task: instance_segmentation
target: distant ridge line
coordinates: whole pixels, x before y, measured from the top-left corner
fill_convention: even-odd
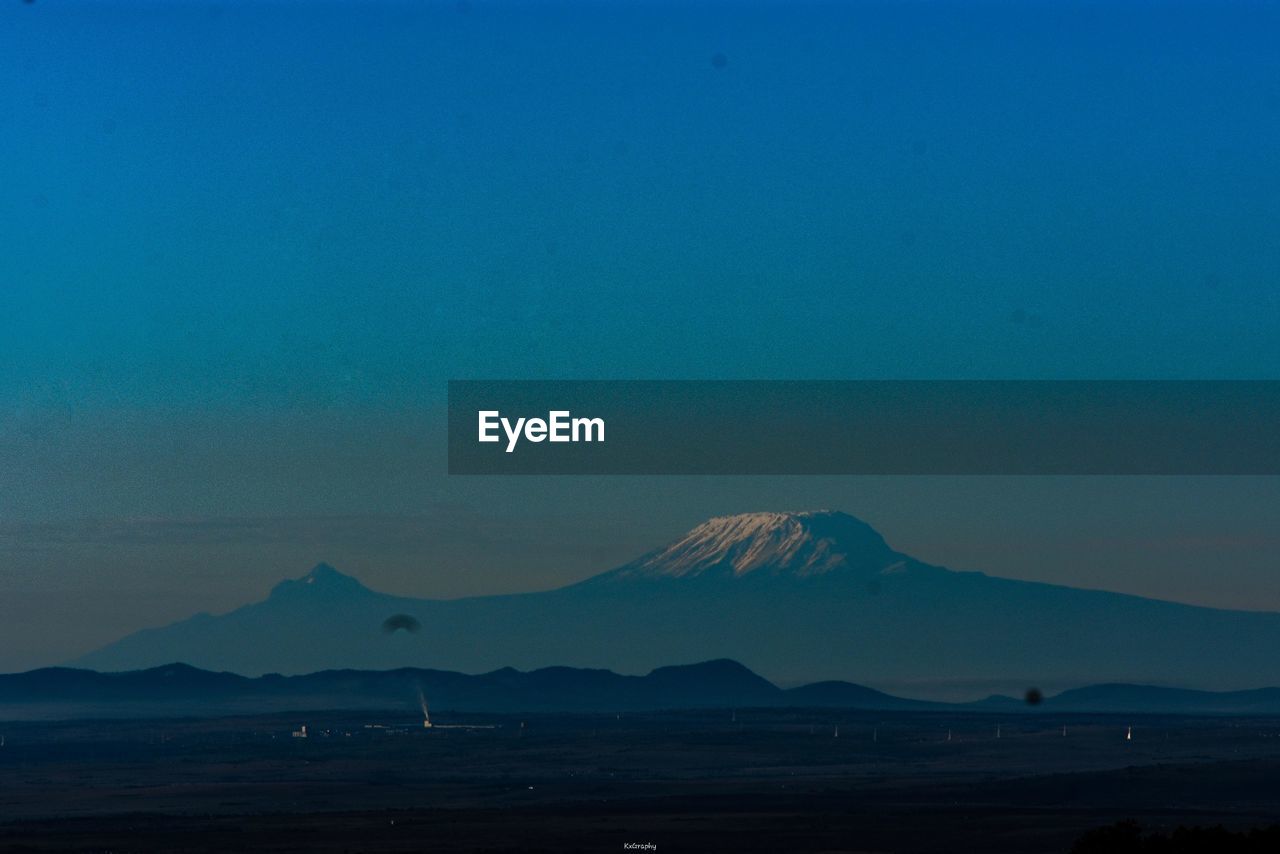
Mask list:
[[[1280,714],[1280,688],[1222,692],[1112,683],[1067,690],[1032,707],[1012,697],[997,695],[971,703],[943,703],[899,697],[854,683],[828,680],[783,690],[732,659],[719,659],[699,663],[661,667],[641,676],[621,675],[608,670],[552,666],[523,672],[509,667],[479,674],[411,667],[382,670],[334,669],[293,676],[270,674],[256,677],[204,670],[182,663],[118,673],[55,666],[0,676],[0,717],[33,705],[43,707],[46,714],[62,717],[113,709],[120,712],[203,714],[250,711],[358,708],[416,709],[422,691],[436,709],[469,712],[608,712],[716,708],[839,708],[847,710],[1058,713],[1091,712],[1186,713],[1213,715]]]

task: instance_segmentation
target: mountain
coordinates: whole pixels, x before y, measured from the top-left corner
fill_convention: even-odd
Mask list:
[[[275,587],[266,599],[218,616],[204,614],[164,627],[137,632],[72,663],[97,670],[138,670],[180,660],[205,669],[251,674],[309,672],[333,668],[386,670],[410,666],[483,673],[507,666],[528,670],[555,664],[641,674],[670,663],[732,658],[780,684],[844,680],[903,689],[917,696],[942,696],[953,685],[980,685],[1018,695],[1028,686],[1078,686],[1101,682],[1187,685],[1216,690],[1235,690],[1280,683],[1280,614],[1210,609],[1106,592],[1007,579],[931,566],[892,549],[872,527],[842,512],[745,513],[709,520],[684,536],[627,564],[576,584],[546,592],[446,600],[412,599],[381,594],[326,565]]]
[[[733,660],[718,660],[689,665],[660,667],[642,676],[559,666],[524,672],[509,667],[478,675],[418,668],[381,671],[332,670],[294,676],[271,674],[253,678],[225,672],[212,672],[177,663],[138,671],[107,673],[71,668],[49,668],[0,676],[0,717],[190,716],[337,709],[416,710],[427,698],[435,711],[504,713],[545,712],[587,713],[710,708],[820,708],[884,712],[1075,713],[1146,713],[1202,715],[1280,715],[1280,688],[1233,692],[1211,692],[1125,684],[1106,684],[1068,690],[1034,707],[1012,697],[994,696],[975,703],[949,704],[901,698],[850,682],[826,681],[783,690]]]
[[[190,714],[200,715],[281,710],[352,709],[417,709],[425,696],[437,710],[483,712],[610,712],[670,709],[775,707],[796,706],[910,710],[930,706],[846,683],[782,690],[734,661],[721,660],[659,668],[643,676],[623,676],[610,671],[552,667],[524,673],[509,667],[479,675],[415,668],[380,671],[333,670],[289,677],[274,674],[253,678],[201,670],[179,663],[138,671],[107,673],[68,668],[51,668],[0,676],[0,719],[14,712],[31,717],[115,714],[139,715]]]
[[[821,511],[800,513],[753,513],[711,519],[671,544],[618,569],[598,577],[600,581],[647,579],[686,579],[704,577],[739,579],[750,576],[787,576],[799,579],[844,572],[876,573],[903,557],[890,549],[881,536],[868,525],[846,514]]]

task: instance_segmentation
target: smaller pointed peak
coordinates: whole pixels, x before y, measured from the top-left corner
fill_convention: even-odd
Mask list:
[[[325,562],[320,562],[313,567],[309,572],[299,580],[303,583],[310,584],[333,580],[350,578]]]
[[[321,562],[300,578],[284,580],[275,586],[271,592],[271,596],[306,594],[326,594],[345,595],[370,591],[359,580],[338,570],[329,564]]]

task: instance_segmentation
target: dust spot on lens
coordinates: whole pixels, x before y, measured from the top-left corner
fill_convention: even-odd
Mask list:
[[[1037,688],[1032,687],[1027,690],[1025,694],[1025,700],[1028,705],[1035,706],[1041,704],[1044,698],[1042,692]]]
[[[410,615],[406,614],[396,614],[383,621],[382,628],[383,632],[387,634],[392,634],[398,631],[402,630],[409,633],[415,633],[420,630],[421,625],[417,619]]]
[[[711,58],[711,65],[717,69],[723,69],[727,67],[728,63],[728,59],[726,55],[722,53],[716,53]]]

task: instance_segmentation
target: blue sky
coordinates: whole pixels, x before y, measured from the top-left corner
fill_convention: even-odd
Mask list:
[[[14,627],[6,667],[49,662],[127,627],[239,602],[337,552],[382,586],[425,595],[522,589],[567,581],[720,511],[838,503],[925,547],[998,571],[1224,604],[1252,603],[1274,565],[1276,488],[1269,482],[1017,486],[1022,512],[995,482],[574,481],[529,485],[444,478],[438,444],[445,380],[476,377],[689,378],[1277,378],[1280,374],[1280,88],[1280,10],[1266,3],[349,3],[39,2],[0,8],[0,520],[0,568],[23,613],[68,626],[53,642]],[[1108,574],[1088,569],[1114,558],[1087,543],[1122,519],[1144,500],[1160,517],[1129,524],[1154,546]],[[226,532],[226,519],[277,520],[267,552],[224,532],[217,547],[192,545],[192,525]],[[996,517],[1058,537],[1058,557],[1038,559],[1032,543],[1010,556]],[[99,588],[146,603],[112,621],[66,603]],[[438,566],[429,537],[391,535],[387,530],[472,531],[448,552],[463,572]],[[84,519],[164,531],[163,546],[124,545]],[[368,520],[332,542],[305,520],[335,515]],[[529,512],[530,494],[554,494],[557,512]],[[1189,553],[1166,547],[1181,535],[1203,544]],[[513,567],[536,546],[545,557]]]

